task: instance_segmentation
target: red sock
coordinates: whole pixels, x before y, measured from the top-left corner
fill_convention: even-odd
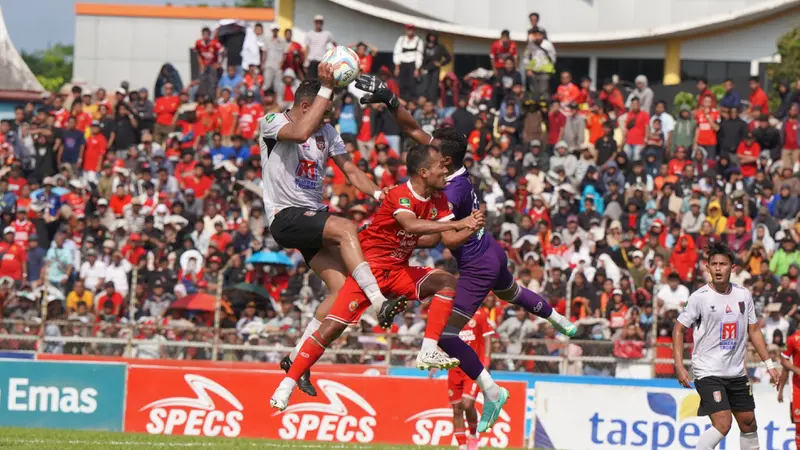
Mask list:
[[[456,428],[454,432],[454,434],[456,441],[459,446],[464,445],[466,444],[467,439],[465,433],[465,429],[463,428]]]
[[[796,434],[795,440],[796,444],[796,448],[799,449],[800,449],[800,435],[798,435]]]
[[[447,288],[441,290],[434,295],[428,310],[428,318],[424,336],[426,338],[432,339],[438,342],[445,327],[448,321],[453,308],[454,300],[456,293],[453,289]]]
[[[320,336],[318,332],[314,332],[303,344],[300,349],[295,360],[292,364],[287,376],[296,381],[319,360],[329,344]]]
[[[475,437],[477,437],[477,423],[473,423],[475,422],[471,423],[468,423],[468,427],[470,435],[470,436]]]

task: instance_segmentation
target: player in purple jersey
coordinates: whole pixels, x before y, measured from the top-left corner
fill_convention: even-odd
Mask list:
[[[452,357],[459,359],[461,369],[478,384],[485,397],[484,410],[478,426],[478,432],[485,432],[496,420],[507,398],[507,393],[496,385],[476,354],[457,334],[472,317],[490,291],[502,300],[519,306],[529,312],[546,319],[559,331],[571,337],[575,335],[577,329],[569,320],[554,310],[542,297],[517,283],[507,267],[507,254],[491,235],[479,230],[478,233],[458,233],[444,241],[441,235],[425,236],[419,240],[418,247],[435,246],[441,241],[452,250],[458,262],[460,275],[458,279],[457,291],[453,312],[438,345]],[[423,131],[390,90],[374,76],[363,75],[356,81],[356,87],[369,93],[361,99],[361,103],[385,103],[393,113],[404,132],[419,143],[432,143],[440,148],[449,174],[445,193],[451,208],[456,217],[464,217],[479,207],[478,199],[463,163],[467,148],[466,138],[451,128],[437,129],[432,137]]]

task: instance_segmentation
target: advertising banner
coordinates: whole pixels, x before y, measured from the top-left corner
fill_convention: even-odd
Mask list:
[[[604,386],[554,383],[538,381],[536,385],[536,424],[535,447],[545,449],[574,450],[671,449],[692,449],[696,447],[700,435],[710,424],[708,417],[696,417],[699,397],[694,389],[618,386]],[[790,423],[789,404],[792,392],[785,392],[787,402],[779,405],[774,387],[756,383],[753,388],[761,449],[794,449],[794,425]],[[722,450],[739,448],[739,431],[734,421],[733,429],[718,447]]]
[[[150,360],[130,358],[84,355],[48,354],[44,353],[37,355],[36,359],[44,361],[74,361],[97,362],[118,362],[141,365],[181,367],[221,368],[243,370],[280,370],[278,363],[264,363],[229,361],[185,360]],[[326,364],[322,363],[315,366],[314,372],[323,373],[360,374],[371,376],[387,375],[387,366],[380,366],[357,364]]]
[[[5,360],[0,362],[0,426],[122,431],[126,366],[121,364],[64,363]]]
[[[193,369],[132,365],[129,369],[125,424],[125,431],[154,434],[241,437],[357,443],[376,443],[430,445],[449,445],[454,444],[452,418],[446,382],[439,380],[398,378],[316,373],[311,377],[320,395],[312,398],[296,390],[286,411],[279,412],[269,407],[269,397],[284,377],[283,372],[258,372],[235,370]],[[510,391],[510,399],[499,419],[491,431],[481,435],[483,446],[499,448],[522,447],[526,391],[524,383],[502,383]],[[478,398],[477,407],[480,412],[482,398]]]

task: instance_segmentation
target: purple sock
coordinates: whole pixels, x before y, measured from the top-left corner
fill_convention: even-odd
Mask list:
[[[553,309],[545,299],[536,293],[526,288],[521,288],[521,292],[519,298],[513,303],[520,306],[527,311],[545,319],[551,316]]]
[[[451,335],[442,335],[438,343],[442,350],[452,357],[457,358],[460,362],[459,366],[472,380],[476,380],[484,369],[484,367],[475,351],[467,344],[457,336]]]

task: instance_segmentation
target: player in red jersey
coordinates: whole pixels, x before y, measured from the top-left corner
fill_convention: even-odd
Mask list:
[[[777,389],[778,391],[778,402],[783,404],[783,389],[787,382],[790,372],[792,375],[792,394],[790,404],[790,414],[792,422],[795,424],[795,437],[796,447],[800,449],[800,331],[797,331],[786,339],[786,347],[781,354],[781,363],[783,370],[780,375]]]
[[[16,282],[21,282],[23,278],[27,278],[27,252],[24,248],[14,242],[15,229],[11,226],[4,228],[2,240],[0,240],[0,277],[5,276],[11,277]]]
[[[453,409],[454,434],[458,445],[458,450],[476,450],[478,446],[478,437],[477,433],[478,415],[474,404],[478,389],[477,384],[459,368],[454,368],[448,372],[448,391],[449,399]],[[491,350],[491,337],[495,331],[488,319],[484,309],[479,309],[459,333],[459,337],[469,345],[481,359],[485,368],[489,366]],[[468,426],[469,435],[465,434]]]
[[[35,234],[35,226],[28,218],[28,209],[24,207],[18,206],[16,213],[16,219],[11,226],[15,229],[14,243],[23,248],[24,249],[28,249],[28,242],[31,235]]]
[[[369,261],[373,274],[378,281],[381,292],[411,300],[420,300],[432,297],[423,345],[417,358],[417,367],[424,369],[456,367],[458,360],[448,357],[436,348],[442,331],[451,313],[455,295],[456,279],[449,273],[435,269],[409,266],[409,259],[421,235],[452,232],[472,234],[484,225],[483,215],[478,211],[459,221],[454,221],[445,195],[439,192],[445,188],[447,171],[440,152],[435,146],[421,145],[411,150],[406,157],[410,180],[405,184],[392,188],[381,205],[371,224],[359,237],[365,259]],[[303,344],[285,379],[281,383],[270,400],[271,406],[282,411],[286,408],[297,381],[322,355],[326,347],[341,335],[349,325],[357,324],[363,312],[370,306],[370,302],[352,276],[348,276],[324,322]]]

